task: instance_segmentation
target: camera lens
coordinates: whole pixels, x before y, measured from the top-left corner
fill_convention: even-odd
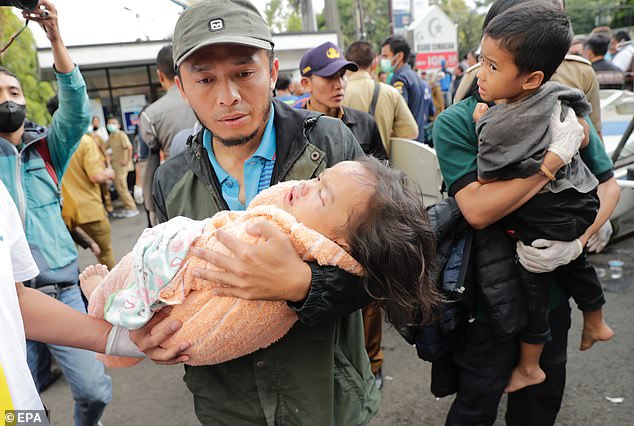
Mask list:
[[[37,6],[38,2],[38,0],[0,0],[0,6],[11,6],[19,8],[25,10],[29,10],[33,9]]]

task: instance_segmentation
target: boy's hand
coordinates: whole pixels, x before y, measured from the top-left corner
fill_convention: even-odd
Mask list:
[[[473,119],[476,124],[489,109],[489,106],[485,103],[478,103],[475,108],[473,114]]]

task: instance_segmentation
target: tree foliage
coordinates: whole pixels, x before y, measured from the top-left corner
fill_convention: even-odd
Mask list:
[[[614,22],[614,15],[620,2],[617,0],[566,0],[566,12],[570,18],[573,28],[575,34],[586,34],[591,32],[594,27],[601,26],[621,26]]]
[[[298,4],[296,0],[269,0],[266,4],[264,10],[264,18],[273,33],[290,32],[302,32],[302,19],[297,9]]]
[[[479,45],[482,33],[482,23],[485,15],[478,13],[469,7],[464,0],[441,0],[439,4],[441,8],[458,26],[458,43],[459,57],[463,57],[468,51]],[[482,7],[486,3],[493,3],[485,0],[480,2]]]
[[[40,81],[35,41],[28,27],[0,57],[0,65],[14,73],[20,81],[26,100],[28,119],[42,125],[47,125],[51,118],[46,109],[46,101],[56,93],[49,82]],[[23,27],[22,21],[12,12],[11,8],[0,8],[0,41],[3,47],[8,43],[11,37]]]
[[[388,17],[388,2],[383,0],[337,0],[337,8],[340,16],[341,28],[343,35],[343,46],[339,46],[344,48],[353,42],[359,39],[364,39],[373,44],[373,46],[378,47],[381,41],[389,35],[390,27],[390,23]],[[319,31],[336,31],[337,29],[331,29],[327,27],[323,13],[317,15],[317,23]],[[361,7],[362,11],[362,25],[358,26],[355,11],[358,2]]]
[[[630,27],[634,26],[634,0],[623,0],[619,1],[612,1],[609,3],[617,3],[609,8],[602,10],[602,15],[607,15],[610,19],[610,24],[613,28]]]

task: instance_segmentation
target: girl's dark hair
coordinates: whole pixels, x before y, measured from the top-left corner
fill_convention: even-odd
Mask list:
[[[372,157],[365,157],[359,161],[363,167],[375,180],[375,188],[368,201],[368,209],[349,222],[346,228],[346,240],[350,246],[351,255],[366,269],[363,284],[370,296],[377,300],[383,309],[389,322],[399,330],[408,326],[425,325],[431,322],[442,299],[431,279],[431,267],[435,254],[435,238],[429,222],[421,193],[415,189],[404,173],[391,169]]]

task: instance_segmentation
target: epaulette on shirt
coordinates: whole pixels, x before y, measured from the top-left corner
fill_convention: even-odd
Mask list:
[[[564,59],[565,60],[579,62],[587,65],[592,66],[591,62],[584,58],[580,56],[576,55],[567,54]]]
[[[477,63],[469,67],[465,72],[469,73],[470,72],[474,70],[475,70],[480,67],[480,62]]]

